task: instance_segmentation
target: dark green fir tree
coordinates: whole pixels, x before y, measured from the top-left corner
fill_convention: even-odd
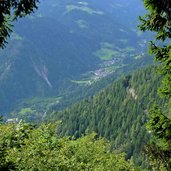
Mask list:
[[[147,122],[147,127],[152,134],[154,139],[151,144],[147,145],[145,150],[148,155],[152,165],[155,170],[171,170],[171,118],[170,120],[171,114],[171,42],[170,44],[171,36],[171,0],[162,0],[158,1],[154,0],[144,0],[144,5],[148,12],[144,17],[140,17],[141,24],[140,29],[144,31],[148,30],[156,33],[155,41],[151,42],[149,47],[150,53],[155,56],[155,60],[159,63],[160,71],[163,77],[161,85],[159,89],[159,93],[162,97],[167,99],[167,103],[163,106],[158,106],[153,108],[150,113],[150,119],[148,123]]]

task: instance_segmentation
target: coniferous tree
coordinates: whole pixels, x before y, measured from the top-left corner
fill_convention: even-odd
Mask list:
[[[148,12],[144,17],[140,17],[141,22],[140,29],[144,31],[148,30],[156,32],[155,41],[150,43],[150,53],[154,55],[156,60],[160,63],[160,70],[163,76],[162,84],[159,91],[162,96],[168,100],[168,102],[165,106],[160,108],[156,106],[151,112],[151,117],[148,123],[148,129],[153,133],[155,140],[151,144],[146,146],[146,151],[153,163],[156,162],[155,169],[158,170],[164,169],[171,170],[171,121],[170,117],[171,101],[171,45],[170,41],[171,37],[171,0],[162,0],[158,1],[152,0],[144,0],[144,4]]]

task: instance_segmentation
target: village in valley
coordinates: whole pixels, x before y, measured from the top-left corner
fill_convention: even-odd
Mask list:
[[[120,57],[114,57],[109,60],[105,60],[98,66],[96,70],[92,71],[90,71],[84,74],[81,80],[73,80],[71,81],[77,84],[87,85],[91,85],[96,82],[110,75],[115,72],[119,69],[126,67],[129,64],[124,63],[124,59],[129,57],[131,59],[137,60],[143,58],[145,55],[143,51],[142,52],[136,53],[122,53],[121,52]]]

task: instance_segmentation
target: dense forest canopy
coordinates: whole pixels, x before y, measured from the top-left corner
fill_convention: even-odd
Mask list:
[[[78,138],[83,135],[88,134],[94,131],[99,135],[111,141],[113,149],[118,149],[126,153],[126,158],[128,159],[132,158],[135,164],[142,167],[142,168],[146,166],[148,162],[145,161],[142,154],[144,146],[150,139],[150,135],[146,128],[146,123],[149,118],[148,112],[149,108],[153,106],[153,103],[163,104],[166,102],[157,96],[157,88],[160,84],[161,78],[156,72],[157,68],[156,66],[151,66],[144,69],[139,70],[116,81],[106,88],[95,95],[88,98],[62,111],[54,113],[47,115],[47,121],[50,117],[50,123],[56,120],[60,120],[62,122],[58,129],[58,133],[62,136],[74,136]]]

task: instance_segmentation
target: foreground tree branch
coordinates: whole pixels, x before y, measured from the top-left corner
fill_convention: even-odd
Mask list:
[[[38,4],[39,0],[1,0],[0,3],[0,48],[4,48],[6,43],[7,43],[7,39],[12,31],[12,23],[19,18],[23,17],[33,12],[34,12],[35,9],[37,9],[37,2]]]

